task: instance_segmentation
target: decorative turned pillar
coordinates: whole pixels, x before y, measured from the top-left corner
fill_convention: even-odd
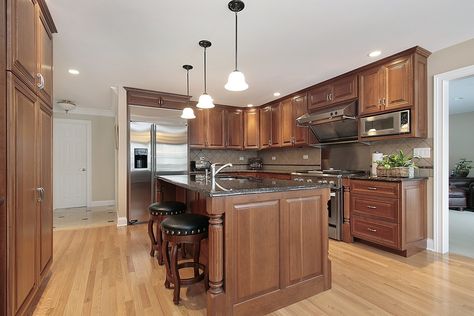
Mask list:
[[[223,214],[210,214],[209,224],[209,260],[208,264],[209,268],[209,293],[216,295],[217,294],[223,293],[223,278],[224,248],[223,242],[224,238],[223,233]]]
[[[343,236],[342,238],[344,242],[351,243],[353,242],[353,238],[351,232],[351,225],[350,218],[351,214],[350,209],[351,208],[350,201],[350,179],[343,179],[343,228],[342,226],[343,232]]]

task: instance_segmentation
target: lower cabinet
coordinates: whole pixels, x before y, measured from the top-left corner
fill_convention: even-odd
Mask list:
[[[401,255],[408,256],[419,251],[426,249],[426,179],[405,179],[398,182],[363,180],[350,180],[350,219],[352,236],[382,246],[396,250]]]
[[[9,220],[8,242],[9,274],[9,281],[7,286],[8,314],[12,315],[28,313],[29,306],[47,272],[52,259],[52,109],[37,97],[34,92],[14,75],[8,72],[8,95],[7,106],[9,135],[8,140],[8,179],[7,212]]]

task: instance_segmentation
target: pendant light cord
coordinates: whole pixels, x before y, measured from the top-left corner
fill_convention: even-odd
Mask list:
[[[237,71],[238,70],[237,65],[237,60],[238,48],[237,44],[238,28],[238,23],[237,12],[235,12],[235,71]]]
[[[207,62],[206,64],[207,56],[207,49],[208,48],[204,47],[204,94],[207,94]]]
[[[187,73],[186,77],[187,83],[187,98],[188,96],[187,103],[188,107],[190,102],[189,93],[189,69],[187,69]]]

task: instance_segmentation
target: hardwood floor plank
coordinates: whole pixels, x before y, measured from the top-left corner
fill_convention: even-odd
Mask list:
[[[182,303],[177,307],[172,300],[172,291],[164,288],[164,267],[158,265],[156,259],[149,256],[149,241],[145,224],[122,228],[111,226],[96,228],[58,231],[54,233],[54,258],[51,278],[35,311],[35,315],[190,315],[205,315],[206,298],[203,283],[197,284],[181,290]],[[456,255],[444,256],[428,252],[421,252],[409,258],[405,258],[379,250],[363,244],[352,244],[330,241],[330,257],[332,262],[333,286],[330,290],[274,312],[273,316],[302,315],[469,315],[474,315],[474,260]],[[183,271],[184,276],[192,271]]]

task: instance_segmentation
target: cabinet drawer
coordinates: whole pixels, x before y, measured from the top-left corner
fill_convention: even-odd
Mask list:
[[[370,196],[398,198],[399,186],[398,182],[369,181],[367,180],[351,180],[351,193],[356,194],[362,194]]]
[[[399,248],[399,228],[398,224],[381,221],[370,219],[364,217],[356,216],[352,216],[351,221],[351,228],[353,236],[359,238],[376,243],[382,245],[395,248]]]
[[[398,221],[398,199],[389,199],[379,200],[366,198],[357,196],[353,196],[351,202],[352,214],[357,215],[378,217],[384,220],[388,220],[397,223]]]

